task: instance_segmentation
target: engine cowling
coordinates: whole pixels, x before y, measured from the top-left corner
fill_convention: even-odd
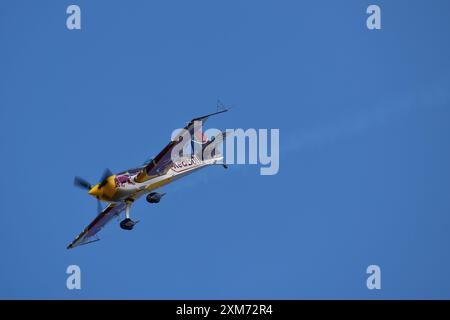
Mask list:
[[[153,193],[149,193],[146,198],[147,202],[152,203],[159,203],[161,199],[165,194],[166,193],[151,192]]]

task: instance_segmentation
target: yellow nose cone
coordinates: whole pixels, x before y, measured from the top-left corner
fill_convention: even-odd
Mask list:
[[[100,200],[105,201],[111,201],[116,191],[115,184],[115,176],[113,175],[109,177],[108,177],[106,181],[101,188],[99,188],[100,184],[101,183],[97,184],[91,188],[88,192],[88,194],[93,196]]]
[[[98,185],[96,185],[90,189],[88,193],[93,196],[98,197],[102,196],[101,195],[101,190],[99,190]]]

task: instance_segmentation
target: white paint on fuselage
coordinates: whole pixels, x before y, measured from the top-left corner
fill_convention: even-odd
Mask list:
[[[132,183],[126,183],[122,186],[118,187],[116,192],[113,198],[113,202],[121,202],[131,197],[136,200],[143,195],[151,192],[166,184],[161,184],[162,181],[169,179],[168,184],[195,171],[223,160],[223,156],[218,156],[211,159],[205,160],[201,160],[196,157],[195,161],[191,161],[187,158],[176,163],[165,173],[150,179],[141,183],[136,182],[137,173],[130,176]]]

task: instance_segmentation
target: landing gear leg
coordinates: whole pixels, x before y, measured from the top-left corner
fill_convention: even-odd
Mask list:
[[[126,219],[130,219],[129,211],[130,207],[130,205],[128,204],[126,204],[125,215],[126,213]]]
[[[131,219],[130,218],[129,210],[130,206],[131,205],[127,203],[126,205],[125,212],[126,218],[120,222],[120,227],[125,230],[132,230],[134,226],[137,222],[136,222]]]

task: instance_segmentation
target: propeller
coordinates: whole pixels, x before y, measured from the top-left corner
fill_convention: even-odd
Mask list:
[[[112,172],[107,168],[106,168],[103,173],[100,184],[99,183],[98,189],[100,189],[107,184],[107,178],[111,176],[112,174]]]
[[[77,176],[75,176],[74,181],[74,185],[82,189],[90,190],[92,188],[91,184],[82,178]]]
[[[84,189],[90,190],[92,187],[92,186],[89,182],[82,178],[78,176],[75,176],[74,181],[74,185],[79,188]],[[103,173],[98,188],[100,189],[106,185],[108,181],[106,179],[112,175],[111,169],[110,171],[107,167]]]
[[[92,186],[89,182],[82,178],[78,176],[75,176],[74,181],[74,185],[79,188],[87,190],[91,190]],[[107,169],[105,169],[99,183],[98,189],[100,189],[106,185],[108,181],[107,180],[112,174],[111,170]],[[97,198],[97,209],[98,213],[102,212],[103,208],[100,199]]]
[[[100,200],[98,198],[97,201],[97,213],[101,213],[103,211],[103,207]]]

